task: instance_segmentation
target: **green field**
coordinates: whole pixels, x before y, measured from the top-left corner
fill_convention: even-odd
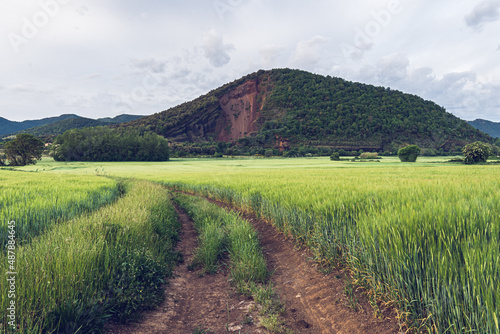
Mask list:
[[[312,250],[317,260],[327,266],[343,265],[350,269],[356,281],[367,288],[372,302],[380,298],[394,303],[402,320],[414,328],[431,333],[499,333],[500,287],[500,174],[496,165],[467,166],[444,163],[450,157],[420,158],[416,164],[402,164],[395,158],[384,158],[379,162],[333,162],[326,158],[270,159],[178,159],[163,163],[58,163],[46,158],[35,166],[18,168],[32,173],[1,171],[0,176],[9,181],[2,183],[2,190],[20,194],[15,182],[31,188],[39,180],[57,178],[57,184],[66,182],[64,188],[69,189],[80,184],[79,180],[98,180],[101,187],[118,187],[117,178],[142,179],[218,199],[264,216],[278,228]],[[41,232],[36,241],[43,244],[49,236]],[[51,228],[64,229],[69,223],[60,223]],[[12,201],[2,205],[2,211],[14,205]],[[34,243],[26,246],[26,253],[33,252]],[[26,221],[36,222],[38,218],[26,215]],[[51,187],[41,182],[40,189]],[[99,212],[95,207],[86,211]],[[80,223],[83,229],[89,221]],[[56,218],[48,218],[48,225]]]

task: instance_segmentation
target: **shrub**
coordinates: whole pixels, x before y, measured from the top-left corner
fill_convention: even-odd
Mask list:
[[[378,153],[374,153],[366,152],[365,153],[361,153],[359,156],[360,159],[378,159],[379,157],[378,158]]]
[[[400,158],[401,162],[415,162],[421,150],[417,145],[410,145],[400,149],[398,152],[398,157]]]
[[[464,162],[467,164],[473,164],[477,163],[486,162],[488,158],[492,153],[491,148],[484,143],[479,141],[467,145],[461,150],[465,158]]]
[[[274,152],[273,151],[272,149],[269,149],[265,151],[265,156],[268,157],[272,157]]]
[[[330,160],[333,161],[340,161],[340,156],[338,152],[333,152],[330,157]]]

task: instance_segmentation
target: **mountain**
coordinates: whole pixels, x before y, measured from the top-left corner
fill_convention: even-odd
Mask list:
[[[126,127],[139,127],[153,131],[169,139],[176,145],[201,147],[209,143],[223,143],[218,145],[246,150],[250,147],[270,148],[284,150],[303,147],[355,150],[385,151],[396,152],[402,145],[415,144],[432,150],[457,151],[467,143],[479,140],[493,144],[493,138],[477,130],[466,122],[445,111],[443,107],[414,95],[408,94],[382,87],[347,81],[340,78],[318,75],[299,70],[275,69],[268,71],[261,70],[222,86],[194,100],[144,118],[119,125]]]
[[[118,124],[126,122],[128,122],[139,119],[145,116],[141,115],[134,115],[126,114],[122,114],[111,118],[110,117],[104,118],[98,118],[97,121],[100,121],[105,123]]]
[[[0,136],[20,131],[31,128],[48,124],[67,119],[77,118],[81,116],[79,116],[72,114],[63,114],[63,115],[56,117],[45,118],[37,120],[28,120],[20,122],[12,121],[0,117]]]
[[[475,119],[477,120],[467,122],[475,128],[480,130],[481,131],[488,134],[493,137],[498,138],[500,138],[500,123],[481,119]]]
[[[117,124],[139,119],[144,116],[123,114],[112,118],[106,118],[92,119],[74,115],[62,115],[58,117],[47,118],[37,121],[12,122],[2,118],[0,118],[0,130],[3,128],[1,124],[5,124],[5,128],[10,130],[14,128],[23,128],[20,130],[5,132],[0,131],[0,135],[14,135],[20,133],[28,133],[39,137],[48,136],[53,136],[64,133],[66,131],[72,129],[78,129],[86,127],[105,126],[112,124]],[[34,124],[40,124],[33,127],[26,127]]]
[[[48,124],[20,131],[13,134],[24,133],[28,133],[38,137],[45,136],[53,136],[64,133],[66,131],[72,129],[79,129],[87,127],[105,126],[110,124],[104,122],[92,119],[81,117],[76,118],[63,120]]]

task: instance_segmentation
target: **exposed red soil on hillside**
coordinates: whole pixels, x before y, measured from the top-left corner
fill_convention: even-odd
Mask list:
[[[218,134],[217,140],[226,142],[236,140],[247,136],[250,134],[258,131],[257,120],[259,116],[258,112],[261,107],[257,101],[257,97],[259,93],[259,83],[255,80],[250,80],[220,98],[220,105],[223,112],[222,117],[224,120]]]

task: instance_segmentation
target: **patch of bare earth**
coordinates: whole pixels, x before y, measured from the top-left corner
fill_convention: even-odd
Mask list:
[[[253,301],[234,293],[234,289],[230,286],[228,271],[223,265],[217,274],[201,275],[197,272],[188,270],[187,266],[191,263],[197,244],[197,234],[188,216],[177,208],[182,224],[181,240],[177,247],[177,251],[183,254],[184,262],[176,267],[173,276],[166,288],[166,299],[157,309],[145,312],[140,321],[126,325],[120,324],[111,324],[107,326],[107,332],[113,334],[161,334],[212,333],[267,333],[256,325],[258,310]]]

